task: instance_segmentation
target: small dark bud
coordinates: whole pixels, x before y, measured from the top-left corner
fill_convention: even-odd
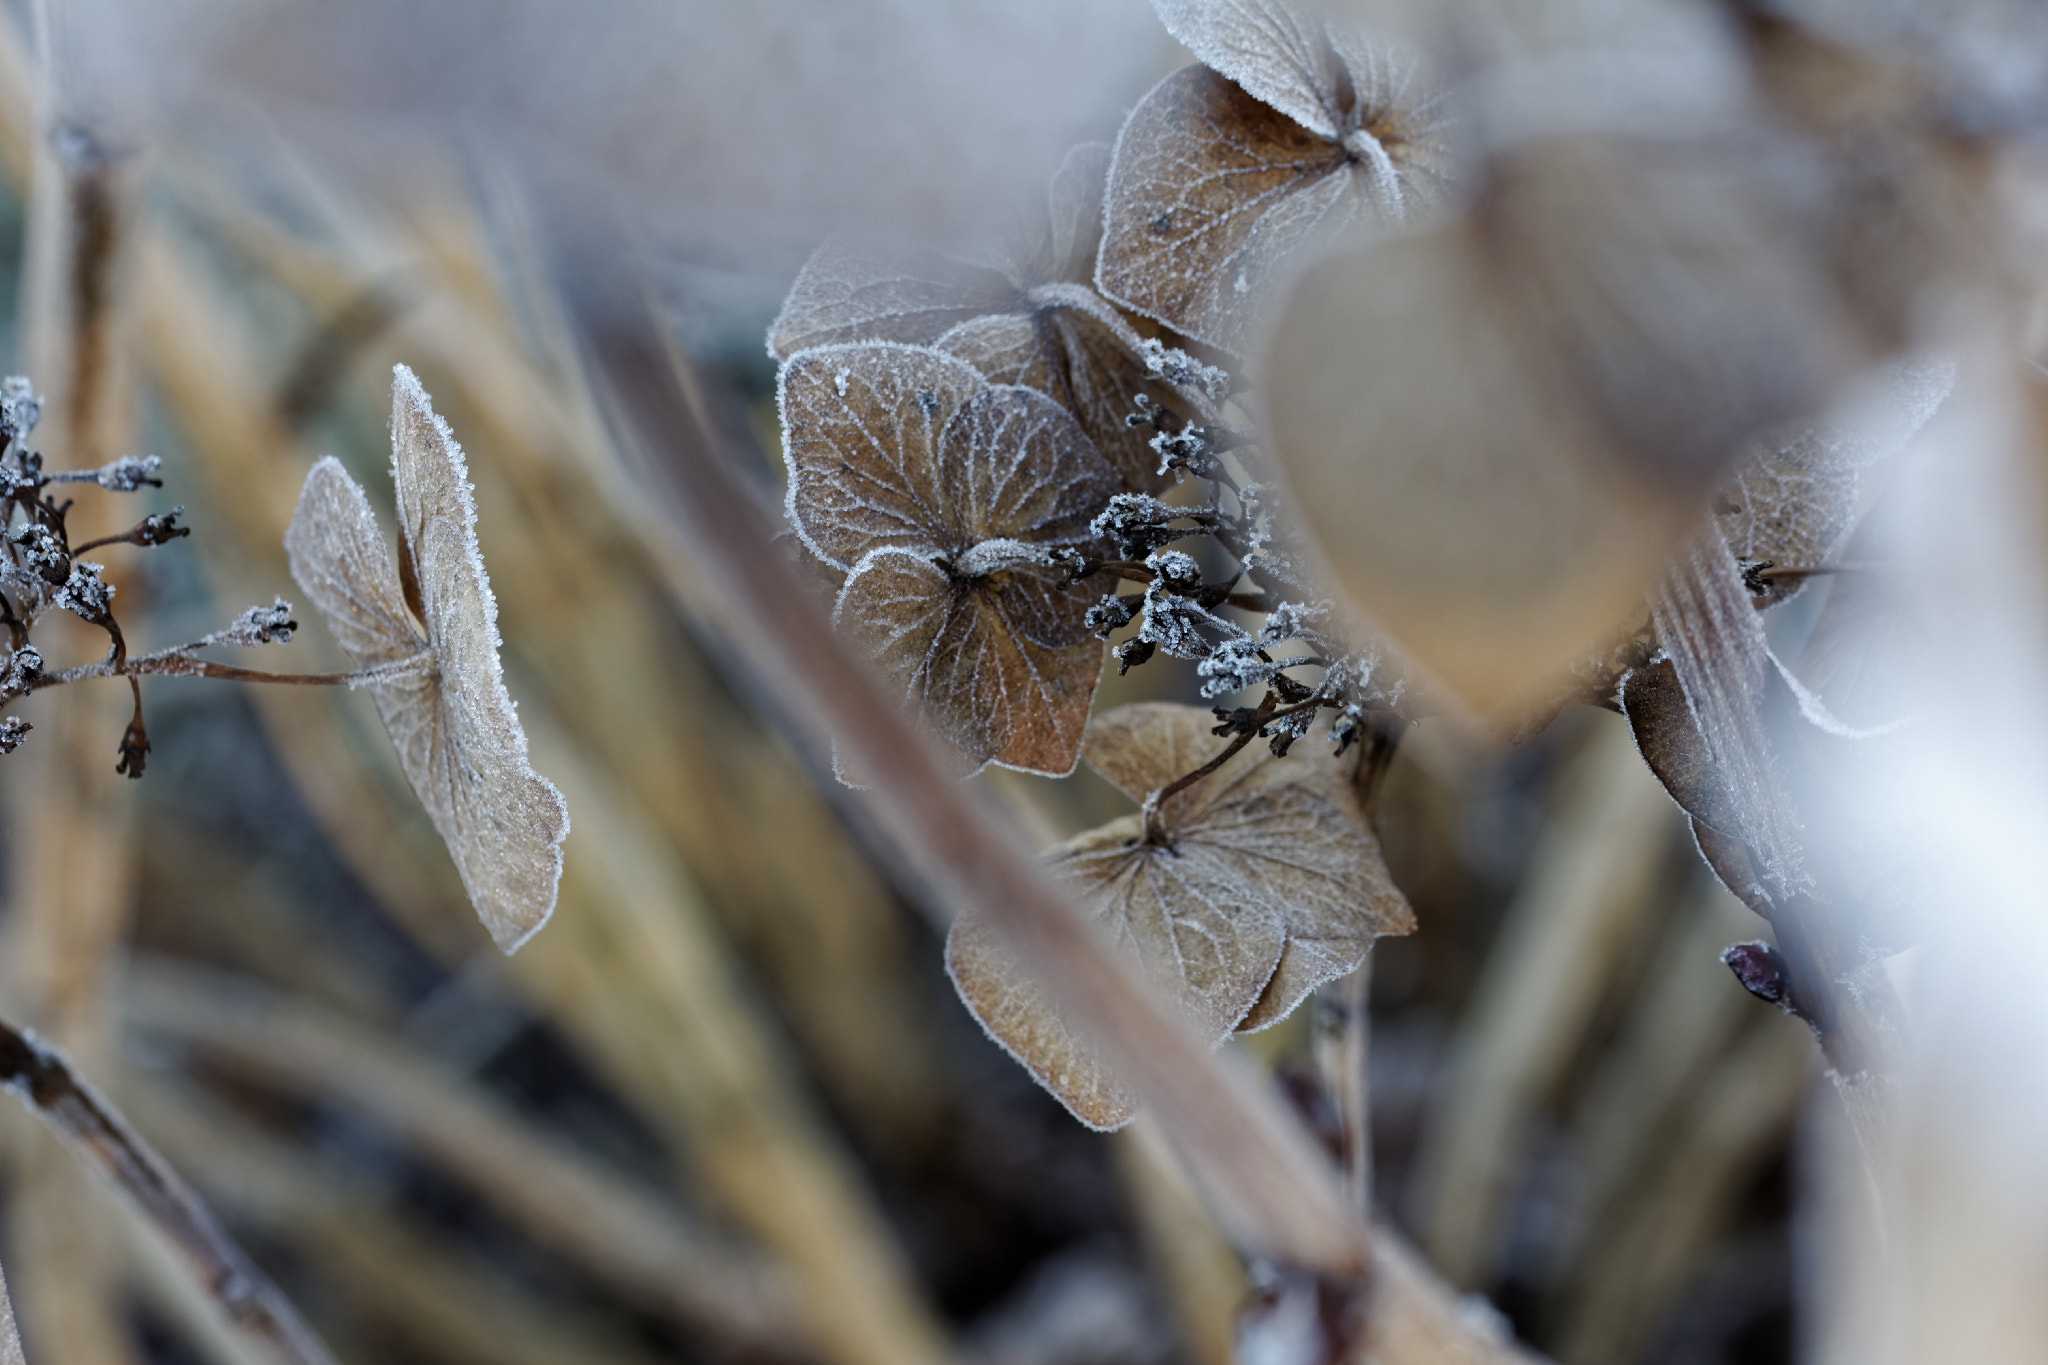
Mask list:
[[[56,604],[93,624],[103,624],[109,617],[115,588],[102,580],[103,565],[92,561],[78,561],[72,565],[70,574],[54,595]]]
[[[44,401],[34,393],[30,380],[22,376],[10,376],[0,382],[0,440],[9,443],[24,440],[39,420]]]
[[[136,544],[144,546],[155,546],[190,534],[190,528],[177,526],[176,519],[184,514],[185,509],[180,505],[166,513],[147,515],[132,533]]]
[[[151,748],[144,725],[139,714],[128,725],[121,742],[116,772],[128,776],[131,780],[141,778],[144,772],[146,757]]]
[[[0,694],[9,697],[21,695],[31,690],[36,680],[42,675],[44,666],[40,653],[33,646],[25,645],[10,655],[4,674],[0,674]]]
[[[49,528],[39,523],[31,522],[17,527],[9,537],[16,546],[24,565],[39,578],[52,585],[64,584],[71,571],[70,559],[61,541]]]
[[[146,485],[160,487],[163,481],[155,476],[161,464],[160,456],[123,456],[93,471],[93,479],[101,488],[118,492],[133,492]]]
[[[29,723],[16,716],[8,716],[0,719],[0,754],[10,754],[22,744],[32,727]]]
[[[1084,622],[1097,637],[1105,639],[1116,630],[1128,625],[1135,616],[1142,599],[1134,596],[1109,594],[1085,613]]]
[[[1147,662],[1156,652],[1157,645],[1151,641],[1135,637],[1119,643],[1112,651],[1119,662],[1119,676],[1126,674],[1131,668]]]
[[[1336,755],[1341,758],[1360,739],[1363,728],[1363,713],[1359,706],[1354,703],[1346,707],[1332,724],[1331,737],[1334,743]]]
[[[1220,723],[1212,728],[1212,734],[1221,737],[1257,732],[1261,725],[1261,713],[1253,708],[1240,707],[1232,708],[1216,707],[1211,710]]]
[[[1811,1022],[1811,1016],[1794,1000],[1788,970],[1782,955],[1771,945],[1762,941],[1747,941],[1731,945],[1722,951],[1721,960],[1729,967],[1745,990],[1791,1014]]]
[[[1183,592],[1201,585],[1201,568],[1193,556],[1182,551],[1172,550],[1159,550],[1150,554],[1145,561],[1146,567],[1158,576],[1157,581],[1170,589]]]
[[[1772,589],[1770,583],[1763,576],[1766,571],[1774,567],[1772,561],[1741,559],[1738,564],[1746,588],[1752,597],[1761,597],[1770,596]]]

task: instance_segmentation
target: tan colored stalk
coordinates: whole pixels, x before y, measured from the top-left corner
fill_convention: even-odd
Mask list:
[[[799,1349],[786,1293],[770,1268],[736,1247],[721,1245],[659,1198],[527,1124],[516,1114],[399,1040],[266,989],[252,980],[156,960],[131,967],[123,994],[125,1015],[135,1026],[193,1048],[228,1071],[305,1098],[323,1098],[371,1115],[454,1176],[476,1188],[517,1226],[647,1306],[732,1341],[791,1353]]]
[[[1451,1065],[1451,1078],[1420,1139],[1424,1163],[1416,1178],[1418,1221],[1433,1259],[1457,1283],[1471,1285],[1487,1279],[1502,1210],[1514,1193],[1507,1185],[1515,1153],[1535,1107],[1559,1077],[1583,1038],[1616,958],[1650,906],[1650,893],[1681,819],[1640,761],[1620,720],[1600,716],[1569,789],[1563,794],[1489,956]]]

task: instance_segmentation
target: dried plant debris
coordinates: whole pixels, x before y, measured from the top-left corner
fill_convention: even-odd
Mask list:
[[[1451,168],[1436,99],[1409,59],[1379,49],[1345,26],[1308,17],[1274,0],[1231,0],[1211,6],[1161,0],[1160,17],[1206,63],[1177,71],[1149,93],[1128,119],[1117,141],[1097,283],[1103,294],[1198,341],[1239,355],[1248,354],[1260,326],[1259,301],[1272,291],[1279,268],[1309,244],[1351,227],[1396,225],[1441,201]]]
[[[1051,552],[1093,544],[1089,522],[1122,484],[1066,410],[1036,390],[989,383],[967,363],[935,349],[864,342],[802,351],[784,365],[780,385],[792,523],[808,548],[847,574],[834,617],[887,673],[919,716],[971,760],[1060,775],[1072,770],[1103,657],[1088,621],[1089,595],[1066,589]]]
[[[399,365],[394,372],[392,435],[399,538],[395,564],[362,489],[332,457],[322,459],[309,474],[285,541],[292,573],[359,669],[374,672],[365,680],[410,782],[448,848],[474,905],[499,948],[512,953],[546,922],[555,902],[569,817],[560,792],[529,765],[526,737],[503,681],[495,604],[478,546],[464,455],[411,370]]]
[[[1110,150],[1105,144],[1085,144],[1071,151],[1051,184],[1046,214],[986,265],[914,248],[865,249],[836,241],[820,249],[801,272],[769,336],[769,351],[782,361],[809,346],[871,340],[929,344],[967,360],[991,382],[1037,388],[1066,407],[1131,488],[1156,492],[1168,483],[1150,446],[1151,432],[1126,422],[1142,395],[1178,404],[1174,386],[1151,376],[1139,352],[1146,337],[1092,288]]]
[[[1845,412],[1826,420],[1804,421],[1787,430],[1752,442],[1715,504],[1716,519],[1735,557],[1747,568],[1765,606],[1790,598],[1810,579],[1809,570],[1829,568],[1857,518],[1867,474],[1900,451],[1924,427],[1953,389],[1957,365],[1947,356],[1927,356],[1895,362],[1881,369]]]
[[[1641,756],[1670,796],[1698,825],[1723,836],[1739,837],[1739,823],[1727,785],[1716,768],[1670,659],[1660,654],[1656,659],[1625,674],[1619,685],[1620,703]]]
[[[1526,704],[1600,641],[1614,638],[1640,610],[1639,598],[1747,438],[1816,409],[1843,355],[1842,335],[1813,281],[1809,245],[1783,225],[1770,180],[1749,176],[1720,144],[1581,133],[1526,142],[1483,166],[1468,212],[1433,229],[1349,248],[1311,267],[1289,295],[1267,356],[1263,389],[1272,439],[1324,561],[1359,605],[1481,711]]]
[[[1141,815],[1128,816],[1070,841],[1052,854],[1052,868],[1092,911],[1102,929],[1184,1010],[1192,1026],[1214,1042],[1280,1021],[1317,986],[1358,968],[1375,936],[1411,932],[1413,914],[1389,877],[1352,794],[1347,765],[1323,749],[1282,757],[1248,746],[1215,772],[1170,796],[1157,807],[1154,838]],[[1046,1000],[986,924],[972,914],[956,922],[948,941],[948,966],[963,999],[982,1024],[1083,1122],[1100,1129],[1117,1128],[1134,1114],[1136,1104]],[[1220,748],[1211,714],[1199,708],[1154,703],[1118,708],[1092,723],[1082,753],[1096,770],[1141,803],[1204,764]]]

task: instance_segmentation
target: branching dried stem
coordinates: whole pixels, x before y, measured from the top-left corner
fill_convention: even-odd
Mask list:
[[[102,1173],[177,1248],[230,1320],[289,1365],[336,1365],[331,1356],[293,1308],[220,1227],[199,1199],[96,1090],[74,1072],[64,1057],[35,1036],[0,1023],[0,1084],[15,1093],[43,1123],[67,1142],[82,1160]]]

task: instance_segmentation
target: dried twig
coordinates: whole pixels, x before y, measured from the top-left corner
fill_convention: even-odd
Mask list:
[[[335,1365],[334,1360],[293,1308],[225,1233],[199,1199],[96,1090],[74,1073],[64,1057],[35,1036],[0,1023],[0,1084],[12,1091],[176,1245],[228,1317],[290,1365]]]
[[[801,1349],[786,1300],[769,1268],[738,1248],[719,1245],[659,1199],[530,1126],[486,1095],[373,1031],[272,992],[249,980],[165,963],[132,966],[124,998],[128,1017],[141,1028],[195,1046],[219,1064],[298,1094],[329,1095],[371,1114],[490,1197],[499,1208],[550,1247],[576,1258],[639,1301],[735,1341],[794,1355]]]

